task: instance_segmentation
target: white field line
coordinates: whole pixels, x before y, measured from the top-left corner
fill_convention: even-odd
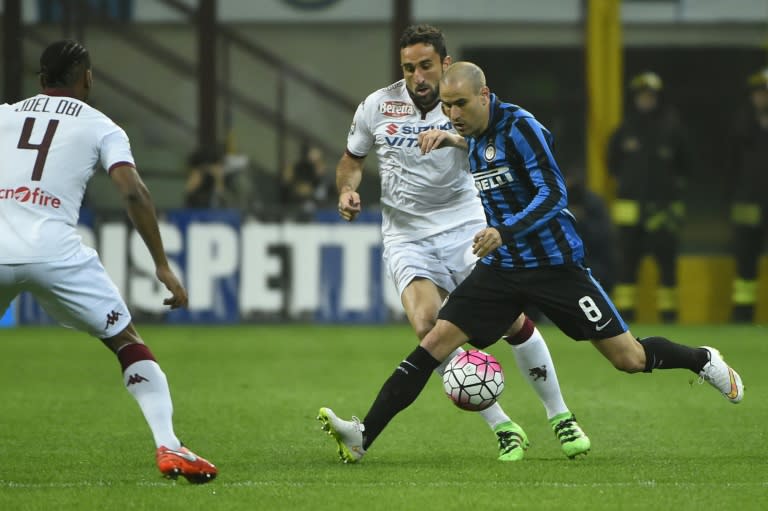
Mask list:
[[[469,481],[465,482],[449,481],[417,482],[368,482],[350,481],[346,483],[329,481],[257,481],[247,480],[230,482],[222,481],[213,482],[206,486],[212,489],[219,488],[245,488],[284,487],[295,488],[332,487],[347,488],[351,486],[358,488],[455,488],[468,487],[511,488],[606,488],[687,488],[768,488],[768,481],[756,482],[725,482],[721,483],[699,482],[658,482],[653,480],[617,482],[597,482],[585,483],[561,482]],[[160,487],[171,488],[177,485],[187,485],[186,481],[141,481],[134,483],[104,481],[100,480],[92,481],[37,483],[28,483],[0,480],[0,489],[60,489],[75,488],[142,487]]]

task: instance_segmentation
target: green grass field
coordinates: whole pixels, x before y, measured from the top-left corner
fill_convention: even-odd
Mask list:
[[[768,336],[762,327],[694,327],[636,326],[635,335],[664,334],[685,344],[714,344],[740,372],[747,386],[745,402],[735,407],[707,385],[688,385],[693,375],[682,370],[629,375],[616,372],[589,344],[570,341],[553,328],[544,326],[567,402],[592,440],[593,448],[588,457],[572,461],[562,456],[540,404],[518,373],[509,347],[500,342],[490,349],[505,366],[507,386],[500,403],[528,432],[532,445],[523,463],[496,462],[495,438],[479,416],[452,407],[434,376],[417,402],[394,420],[359,465],[339,464],[332,440],[320,430],[315,417],[319,406],[330,406],[342,416],[364,415],[382,382],[416,343],[407,326],[338,326],[139,327],[169,377],[174,397],[176,432],[191,448],[219,465],[220,477],[204,487],[161,479],[154,464],[154,446],[137,405],[121,385],[118,362],[97,340],[59,328],[0,330],[0,510],[219,510],[326,509],[393,510],[428,509],[635,510],[768,509],[767,435],[768,413]]]

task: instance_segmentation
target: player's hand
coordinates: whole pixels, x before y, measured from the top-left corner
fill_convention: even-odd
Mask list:
[[[502,244],[501,236],[498,230],[494,228],[488,227],[477,233],[474,237],[472,248],[473,254],[479,258],[481,258],[500,247]]]
[[[172,270],[167,266],[166,266],[156,268],[156,276],[166,287],[173,295],[169,298],[164,299],[163,304],[170,306],[171,309],[176,309],[182,307],[186,307],[188,304],[188,296],[186,290]]]
[[[447,131],[436,129],[431,129],[418,134],[418,140],[422,155],[428,153],[434,149],[445,147],[459,147],[464,140],[461,136]]]
[[[353,221],[361,211],[361,204],[359,194],[354,191],[345,191],[339,195],[338,212],[343,219],[347,221]]]

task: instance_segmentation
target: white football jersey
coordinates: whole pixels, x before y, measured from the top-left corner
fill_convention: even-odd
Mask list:
[[[101,112],[74,98],[40,94],[11,105],[0,104],[0,234],[0,263],[9,264],[51,261],[69,257],[80,248],[80,238],[75,228],[87,184],[99,163],[107,172],[120,163],[135,165],[128,138],[123,130]]]
[[[422,155],[418,143],[418,133],[434,128],[454,131],[451,122],[443,113],[439,104],[424,116],[409,97],[404,79],[371,94],[358,106],[348,136],[347,151],[362,158],[374,147],[378,158],[381,183],[382,231],[385,244],[395,241],[408,241],[420,239],[451,229],[468,222],[485,222],[485,216],[472,178],[469,172],[468,156],[466,151],[454,148],[441,148]]]

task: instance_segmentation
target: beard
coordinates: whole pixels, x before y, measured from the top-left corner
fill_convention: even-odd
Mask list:
[[[419,96],[414,92],[407,90],[413,102],[422,110],[427,111],[432,109],[438,102],[439,98],[437,90],[430,88],[429,93],[424,96]]]

